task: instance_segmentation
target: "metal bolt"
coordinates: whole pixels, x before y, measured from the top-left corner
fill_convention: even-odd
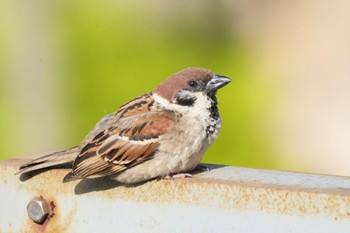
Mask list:
[[[30,218],[35,222],[39,224],[41,224],[45,221],[48,216],[49,212],[49,208],[47,202],[41,197],[39,198],[34,198],[28,203],[27,207],[27,211]]]

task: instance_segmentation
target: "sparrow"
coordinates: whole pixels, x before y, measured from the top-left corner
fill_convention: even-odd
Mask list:
[[[57,152],[35,159],[21,166],[19,173],[25,173],[45,168],[53,168],[64,165],[71,167],[71,171],[64,177],[63,182],[87,178],[108,177],[121,183],[132,184],[150,180],[156,178],[186,177],[188,173],[198,166],[205,152],[215,140],[221,127],[222,121],[217,107],[218,103],[216,96],[217,90],[229,83],[231,79],[202,68],[188,68],[172,75],[152,91],[133,99],[120,107],[117,111],[102,118],[79,145],[70,149]]]

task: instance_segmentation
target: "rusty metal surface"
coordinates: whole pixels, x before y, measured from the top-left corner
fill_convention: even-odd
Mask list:
[[[211,170],[183,180],[155,180],[137,186],[125,187],[107,179],[86,180],[62,184],[61,180],[68,170],[54,170],[44,172],[24,181],[20,181],[18,176],[13,175],[17,170],[18,161],[14,160],[0,163],[0,179],[0,232],[250,232],[349,232],[350,226],[350,178],[342,177],[263,170],[221,166],[211,166]],[[43,225],[33,222],[28,216],[26,208],[30,200],[39,196],[43,196],[50,201],[53,207],[53,212]]]

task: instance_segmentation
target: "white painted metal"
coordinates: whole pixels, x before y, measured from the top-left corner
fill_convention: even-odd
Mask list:
[[[1,178],[0,183],[0,232],[244,232],[252,233],[257,232],[281,233],[286,232],[329,232],[346,233],[350,232],[350,178],[310,174],[306,174],[221,166],[211,166],[210,172],[204,172],[183,180],[157,180],[133,187],[125,187],[106,179],[78,181],[64,184],[60,182],[67,170],[47,171],[25,181],[20,181],[14,174],[18,168],[14,165],[9,163],[2,163],[0,167]],[[31,199],[41,195],[54,203],[55,207],[53,211],[54,215],[42,225],[37,224],[30,220],[27,215],[26,206]]]

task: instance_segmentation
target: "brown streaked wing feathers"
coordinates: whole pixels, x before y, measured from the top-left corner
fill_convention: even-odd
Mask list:
[[[148,158],[150,154],[153,154],[159,145],[157,141],[160,135],[165,133],[173,121],[173,112],[159,112],[157,113],[150,113],[142,115],[142,117],[138,116],[131,116],[121,120],[120,124],[109,132],[111,136],[98,148],[97,153],[105,160],[114,164],[127,164],[137,160],[144,160]]]
[[[110,175],[120,172],[151,158],[159,147],[158,138],[167,131],[173,122],[175,113],[168,111],[152,113],[148,111],[141,111],[146,113],[138,115],[134,108],[130,108],[134,115],[126,111],[128,105],[125,105],[126,108],[120,110],[124,111],[124,116],[119,117],[114,124],[110,124],[109,129],[100,133],[90,142],[84,147],[79,155],[74,162],[72,174],[69,175],[65,181],[73,180],[78,178],[95,177]],[[144,106],[139,104],[138,107]]]

